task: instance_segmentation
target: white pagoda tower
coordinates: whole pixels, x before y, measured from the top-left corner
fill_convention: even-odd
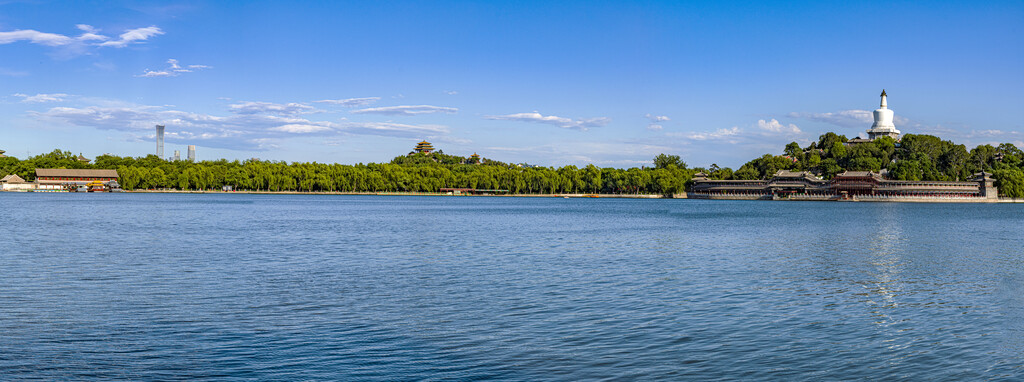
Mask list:
[[[894,114],[893,111],[887,108],[887,96],[884,88],[880,96],[881,98],[880,108],[873,111],[874,122],[870,129],[867,131],[869,139],[872,140],[885,136],[889,136],[895,140],[899,139],[900,132],[893,123]]]

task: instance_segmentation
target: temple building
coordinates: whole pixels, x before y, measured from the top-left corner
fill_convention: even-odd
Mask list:
[[[978,173],[969,181],[910,181],[885,179],[880,173],[865,171],[847,171],[837,175],[831,180],[826,181],[808,172],[793,172],[780,170],[769,180],[712,180],[702,173],[696,174],[693,179],[692,191],[688,193],[688,198],[715,199],[756,199],[775,200],[782,199],[805,200],[888,200],[915,199],[994,201],[998,198],[998,192],[990,173],[982,172]]]
[[[34,188],[35,184],[27,182],[16,174],[12,174],[4,177],[0,180],[0,190],[4,191],[25,190],[30,190]]]
[[[415,152],[418,153],[429,154],[434,151],[434,149],[430,143],[426,141],[420,141],[414,149]]]
[[[893,122],[894,114],[893,110],[887,108],[887,95],[884,89],[880,95],[881,100],[879,109],[874,110],[873,115],[874,122],[870,129],[867,130],[869,140],[873,140],[885,136],[891,137],[895,140],[899,141],[900,132],[895,126]]]
[[[84,186],[92,182],[97,181],[104,183],[116,182],[119,176],[116,170],[108,169],[35,169],[36,177],[37,189],[42,190],[63,190],[71,187]]]

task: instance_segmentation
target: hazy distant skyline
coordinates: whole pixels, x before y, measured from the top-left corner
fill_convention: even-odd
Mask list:
[[[680,155],[690,166],[736,166],[765,153],[780,154],[785,144],[794,140],[805,146],[827,130],[853,137],[865,134],[884,87],[902,133],[935,135],[968,145],[1008,142],[1023,146],[1024,94],[1024,2],[865,2],[851,3],[591,2],[99,2],[0,1],[0,149],[21,158],[59,148],[92,157],[107,152],[135,157],[155,153],[154,124],[166,124],[166,154],[195,144],[199,160],[223,158],[351,163],[387,161],[425,139],[450,154],[553,166],[570,164],[629,167],[647,164],[659,153]]]

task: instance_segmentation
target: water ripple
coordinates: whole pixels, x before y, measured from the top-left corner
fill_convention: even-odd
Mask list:
[[[0,379],[83,380],[625,380],[638,379],[757,380],[882,379],[1011,380],[1024,378],[1024,257],[1020,248],[1022,206],[864,203],[786,203],[673,200],[112,194],[108,195],[1,194],[0,207],[14,212],[2,228],[11,239],[0,253]]]

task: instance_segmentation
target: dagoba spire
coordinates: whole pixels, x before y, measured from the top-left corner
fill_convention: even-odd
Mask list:
[[[887,108],[887,95],[884,89],[880,95],[881,99],[880,108],[875,110],[873,114],[874,123],[867,132],[870,140],[873,140],[883,136],[889,136],[895,140],[899,139],[900,132],[893,123],[894,116],[894,112]]]

